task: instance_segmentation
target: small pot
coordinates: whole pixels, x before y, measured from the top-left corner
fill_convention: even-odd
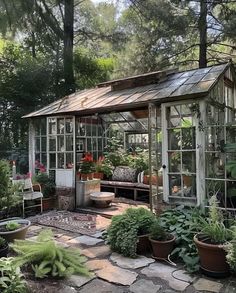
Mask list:
[[[99,179],[101,179],[101,181],[104,177],[104,173],[100,172],[95,172],[94,174],[94,178]]]
[[[14,219],[9,218],[0,222],[0,227],[3,226],[5,226],[8,222],[13,221],[18,223],[19,224],[24,225],[21,227],[13,231],[0,231],[0,236],[4,238],[8,242],[13,242],[15,238],[16,239],[20,239],[24,240],[28,229],[30,227],[31,223],[29,220],[23,219],[18,219],[12,218]]]
[[[196,247],[197,247],[200,260],[200,266],[204,274],[211,277],[221,278],[222,277],[226,277],[230,275],[230,268],[226,260],[226,252],[223,245],[213,244],[209,244],[199,240],[199,236],[203,235],[202,234],[198,234],[194,236],[194,240]]]
[[[6,243],[5,247],[1,248],[0,249],[0,258],[3,257],[7,257],[8,251],[9,251],[9,247],[7,243]]]
[[[88,177],[88,174],[82,173],[80,175],[80,179],[83,181],[87,181]]]
[[[87,173],[88,180],[93,180],[94,176],[94,173],[89,173],[88,175]]]
[[[153,255],[154,258],[163,259],[168,259],[168,257],[171,253],[174,247],[175,239],[176,239],[175,236],[171,235],[172,238],[168,240],[164,241],[154,240],[150,237],[149,238],[151,244]]]
[[[147,253],[151,251],[151,248],[149,238],[149,234],[145,234],[147,235],[142,235],[138,236],[137,249],[137,253],[138,255],[142,255]]]

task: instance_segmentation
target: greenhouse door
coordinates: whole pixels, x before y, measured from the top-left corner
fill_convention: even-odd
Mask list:
[[[162,150],[163,189],[164,200],[171,203],[190,205],[196,205],[201,203],[202,201],[201,195],[204,190],[204,184],[201,183],[201,177],[204,176],[204,158],[202,155],[204,148],[203,144],[204,140],[204,131],[200,131],[200,124],[203,122],[199,120],[200,114],[200,103],[196,102],[188,101],[187,102],[162,104],[162,131],[163,135]]]

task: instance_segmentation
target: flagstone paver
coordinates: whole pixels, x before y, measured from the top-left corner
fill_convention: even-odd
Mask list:
[[[77,275],[73,275],[69,278],[69,282],[74,286],[79,288],[90,281],[95,278],[95,275],[92,275],[89,277]]]
[[[135,281],[138,276],[138,274],[129,270],[117,267],[117,266],[110,265],[100,270],[96,271],[96,275],[100,278],[105,280],[106,281],[122,285],[130,285]]]
[[[117,293],[121,293],[125,292],[124,289],[104,281],[102,280],[97,279],[93,280],[87,284],[82,287],[79,292],[82,293]]]
[[[91,235],[93,237],[98,238],[102,238],[103,232],[104,231],[97,231],[96,233]]]
[[[92,246],[97,244],[100,243],[104,242],[104,240],[100,239],[85,235],[81,236],[80,236],[72,239],[67,242],[68,244],[72,244],[74,245],[79,244],[83,244],[88,246]]]
[[[109,256],[111,253],[110,247],[106,245],[102,245],[102,246],[93,247],[86,249],[81,250],[81,254],[82,254],[89,258],[99,258],[104,257],[102,258]]]
[[[191,284],[188,282],[178,280],[172,276],[172,274],[176,269],[177,268],[161,263],[154,263],[145,268],[140,272],[150,278],[155,277],[157,277],[162,279],[168,282],[169,286],[175,290],[179,291],[183,291]]]
[[[58,291],[58,293],[77,293],[78,292],[75,288],[68,286],[64,286],[63,288]],[[48,293],[50,293],[49,291]]]
[[[112,265],[109,261],[105,259],[100,259],[102,260],[90,260],[86,262],[86,266],[91,270],[93,271],[95,270],[99,270],[107,267],[112,266]]]
[[[194,284],[194,288],[199,291],[207,291],[217,293],[219,293],[222,288],[223,288],[223,284],[219,283],[221,282],[213,281],[203,278],[199,278]]]
[[[161,289],[161,285],[156,285],[151,281],[143,279],[141,279],[137,281],[130,286],[130,291],[134,293],[156,293]]]
[[[155,262],[155,260],[151,258],[148,258],[144,256],[139,256],[136,258],[131,258],[125,257],[117,253],[112,253],[110,259],[114,262],[120,267],[130,269],[135,269],[147,266],[148,265]]]

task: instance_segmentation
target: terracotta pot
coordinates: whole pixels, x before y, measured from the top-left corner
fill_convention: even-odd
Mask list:
[[[152,175],[151,180],[152,184],[155,185],[157,184],[158,181],[158,186],[163,186],[163,176],[160,176]],[[144,175],[144,182],[142,183],[147,184],[151,183],[150,182],[150,176],[148,175]]]
[[[13,219],[10,218],[0,222],[0,227],[3,226],[4,226],[9,222],[13,221],[18,223],[22,226],[20,228],[13,231],[0,231],[0,236],[7,240],[7,242],[13,242],[15,238],[16,239],[20,239],[24,240],[28,229],[30,227],[31,223],[29,220],[23,219],[17,219],[13,218]]]
[[[95,172],[93,177],[97,179],[101,179],[101,181],[104,177],[104,173],[100,172]]]
[[[83,181],[87,181],[88,179],[88,174],[82,173],[80,175],[80,179]]]
[[[147,235],[142,235],[138,236],[137,249],[137,254],[140,255],[148,253],[151,250],[149,238],[149,234],[145,234]]]
[[[89,173],[88,175],[87,173],[88,180],[92,180],[94,177],[94,173]]]
[[[164,259],[168,259],[168,257],[171,253],[174,247],[175,239],[176,238],[172,235],[171,234],[172,238],[169,240],[164,241],[154,240],[150,237],[149,238],[151,244],[153,255],[155,258]]]
[[[143,178],[143,184],[147,184],[148,186],[149,182],[149,176],[148,175],[144,175]]]
[[[8,251],[9,251],[9,247],[7,243],[6,246],[0,249],[0,258],[3,257],[7,257]]]
[[[194,240],[195,244],[197,247],[200,260],[200,265],[203,272],[205,274],[212,277],[225,277],[229,275],[230,273],[230,268],[226,261],[226,252],[223,247],[223,245],[211,244],[206,243],[198,239],[201,234],[198,234],[194,236]]]

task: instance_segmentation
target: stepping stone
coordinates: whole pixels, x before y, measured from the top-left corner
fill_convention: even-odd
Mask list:
[[[104,245],[103,246],[99,246],[86,249],[81,250],[81,254],[82,254],[89,258],[94,258],[101,257],[99,258],[104,257],[102,258],[106,257],[111,254],[111,251],[109,247],[110,246]]]
[[[145,279],[141,279],[137,281],[130,286],[130,291],[134,293],[157,293],[161,288],[161,286],[160,285],[156,285],[151,281]]]
[[[145,275],[150,278],[155,277],[161,278],[162,279],[168,282],[169,286],[173,289],[179,291],[183,291],[190,285],[189,281],[185,282],[185,281],[178,280],[171,275],[173,274],[175,270],[177,272],[175,267],[171,267],[171,266],[161,263],[154,263],[141,270],[141,273]],[[188,280],[192,280],[190,276]],[[186,271],[186,275],[189,275],[187,273]],[[181,269],[182,273],[184,272]],[[188,277],[184,276],[186,277],[184,279]]]
[[[105,280],[106,281],[123,285],[131,285],[136,279],[138,275],[137,273],[112,265],[108,260],[104,259],[102,260],[91,260],[86,263],[86,266],[91,270],[95,271],[96,275],[100,278]]]
[[[117,267],[117,266],[110,265],[100,270],[96,271],[96,275],[100,278],[106,281],[122,285],[126,286],[126,285],[130,286],[135,281],[138,276],[138,274],[134,272],[132,272],[128,270]]]
[[[175,277],[177,279],[179,279],[186,282],[191,283],[193,283],[196,279],[196,277],[192,277],[194,276],[189,274],[184,270],[178,270],[174,272],[173,271],[172,276]]]
[[[104,259],[100,260],[91,260],[86,262],[86,267],[87,265],[88,269],[94,271],[94,270],[98,270],[103,269],[107,267],[112,266],[112,265],[108,260]]]
[[[131,258],[125,257],[117,253],[112,253],[110,259],[114,262],[119,266],[123,268],[134,269],[135,269],[147,266],[148,265],[155,262],[155,260],[151,258],[148,258],[144,256],[139,256],[136,258]]]
[[[194,288],[199,291],[207,291],[217,293],[219,293],[223,286],[224,285],[218,282],[209,280],[204,278],[200,278],[193,284]],[[233,291],[230,291],[230,293],[233,293]]]
[[[94,280],[93,280],[87,284],[82,288],[81,288],[79,292],[82,293],[96,292],[97,293],[124,293],[124,292],[123,288],[120,288],[112,284],[106,282],[102,280],[96,279]]]
[[[64,287],[57,292],[60,293],[77,293],[78,292],[75,288],[68,286],[62,286]]]
[[[97,231],[95,234],[91,235],[91,237],[100,238],[102,238],[103,232],[104,231]]]
[[[104,242],[104,240],[95,238],[90,236],[82,235],[84,236],[80,236],[72,239],[68,241],[68,244],[81,244],[89,246],[92,246],[102,242]]]
[[[82,286],[90,281],[96,277],[93,275],[89,277],[85,276],[76,275],[72,275],[68,280],[73,286],[78,287],[78,288]]]

